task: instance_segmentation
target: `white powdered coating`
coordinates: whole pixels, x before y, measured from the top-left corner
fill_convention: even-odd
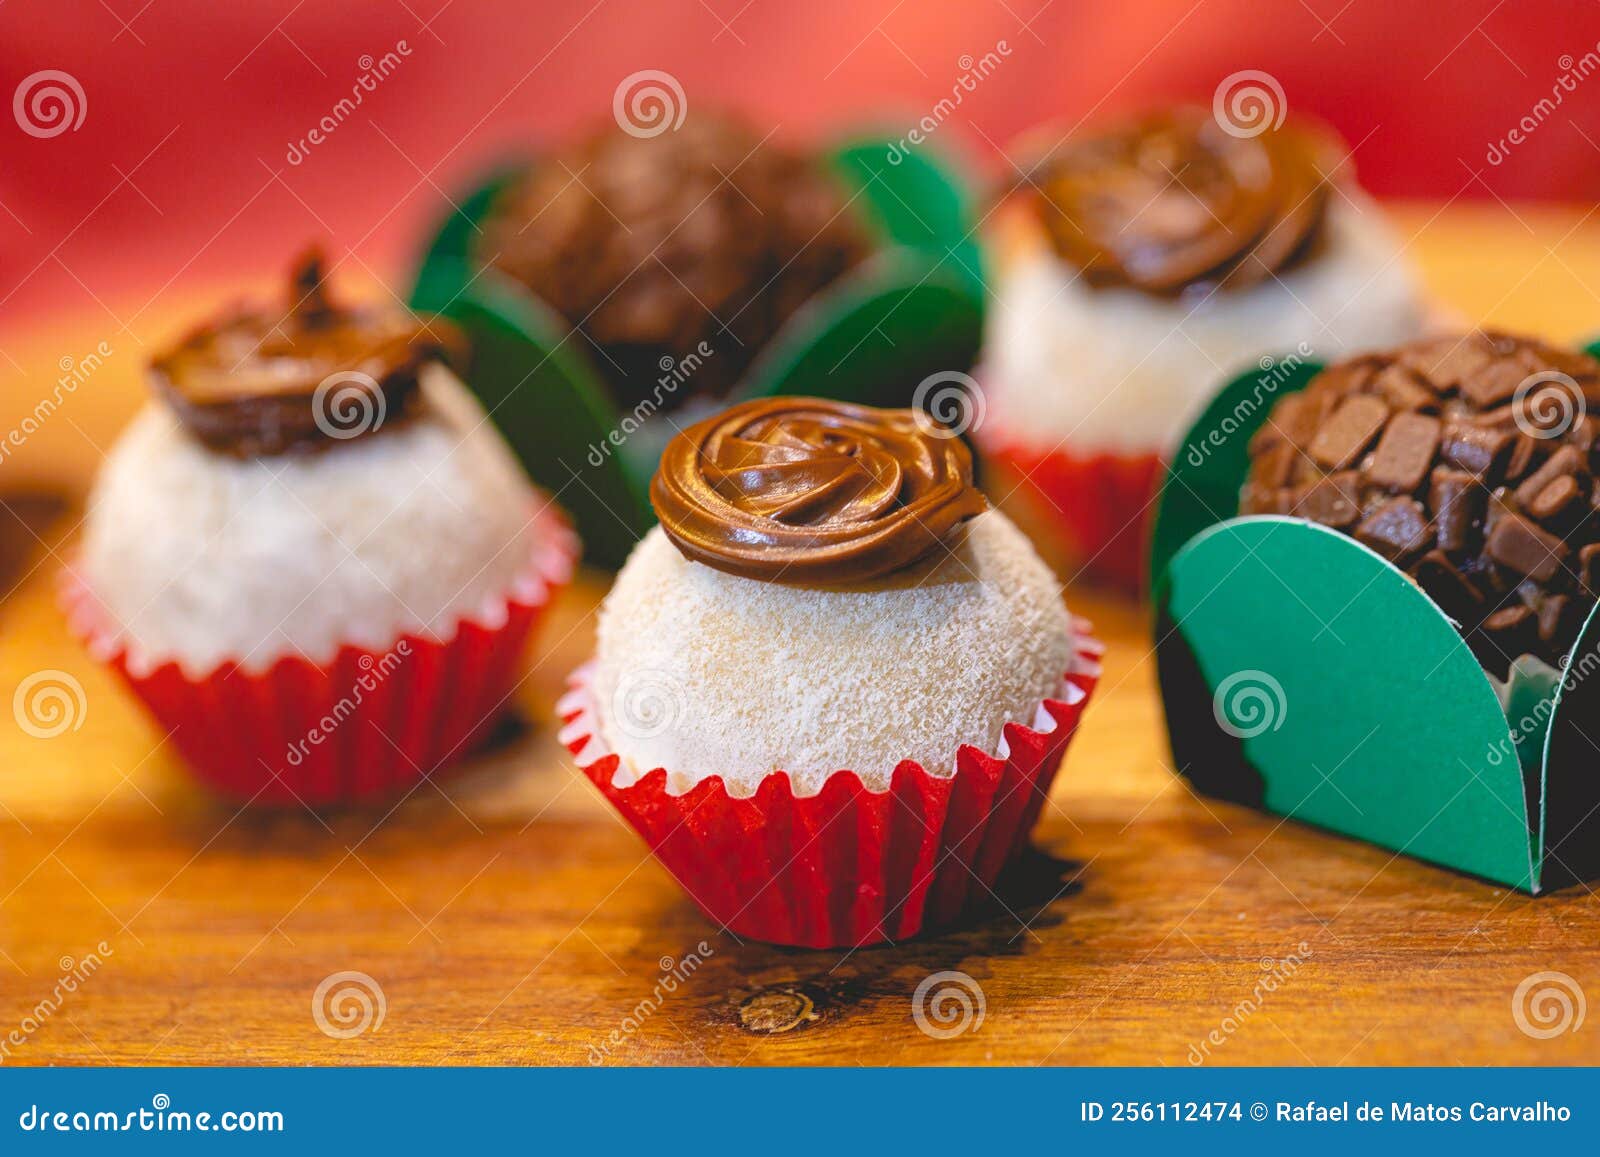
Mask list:
[[[462,616],[493,606],[530,562],[534,492],[504,443],[457,378],[437,364],[422,371],[423,411],[403,424],[315,452],[241,460],[210,451],[188,434],[165,405],[147,405],[113,447],[91,496],[79,567],[84,582],[118,629],[115,635],[151,663],[174,659],[191,675],[201,676],[229,658],[260,671],[288,653],[323,663],[344,643],[382,650],[408,631],[448,639]]]
[[[988,313],[984,382],[991,436],[1013,439],[1035,449],[1051,450],[1063,441],[1091,450],[1169,452],[1220,383],[1266,356],[1292,353],[1304,342],[1318,361],[1400,343],[1427,332],[1430,317],[1398,242],[1378,206],[1356,190],[1330,200],[1323,250],[1305,264],[1241,291],[1217,291],[1201,302],[1162,299],[1128,288],[1090,289],[1037,232],[997,260],[996,293]]]
[[[960,744],[995,752],[1008,721],[1034,726],[1042,699],[1058,696],[1074,652],[1071,622],[1055,580],[1023,534],[1001,514],[992,510],[970,521],[952,549],[906,573],[845,590],[806,589],[742,578],[685,559],[657,527],[636,547],[601,609],[593,687],[602,741],[623,758],[616,781],[624,785],[660,766],[669,771],[669,790],[679,794],[703,778],[720,774],[733,795],[749,795],[774,770],[788,771],[798,795],[815,794],[834,771],[853,769],[870,790],[885,791],[900,760],[914,759],[935,775],[951,775]]]

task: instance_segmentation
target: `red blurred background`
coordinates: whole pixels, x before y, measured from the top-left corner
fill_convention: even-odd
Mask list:
[[[1241,69],[1262,69],[1280,82],[1290,108],[1326,118],[1351,140],[1362,181],[1379,194],[1474,199],[1593,199],[1600,182],[1600,71],[1561,89],[1600,49],[1600,7],[1589,0],[1456,0],[1403,4],[1385,0],[822,0],[801,4],[777,0],[546,0],[12,0],[0,7],[0,96],[44,68],[69,72],[85,93],[82,126],[45,139],[24,133],[13,115],[0,117],[0,378],[30,376],[102,338],[140,358],[210,296],[279,276],[292,249],[313,235],[328,239],[347,276],[405,291],[409,261],[428,230],[483,165],[608,116],[618,81],[641,68],[670,71],[694,106],[738,106],[764,127],[801,139],[871,121],[901,133],[950,93],[966,62],[1005,45],[1009,54],[933,135],[937,147],[962,153],[988,176],[1005,173],[1004,147],[1021,131],[1047,119],[1071,125],[1162,98],[1210,100],[1221,78]],[[364,67],[404,43],[406,54],[351,115],[296,165],[287,155],[363,74]],[[1500,164],[1489,163],[1490,148],[1558,89],[1561,98]]]

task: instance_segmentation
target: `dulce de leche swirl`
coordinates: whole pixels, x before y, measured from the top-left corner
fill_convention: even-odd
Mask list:
[[[650,495],[664,531],[686,557],[717,569],[755,579],[795,585],[832,585],[859,582],[901,570],[932,552],[958,524],[988,508],[983,496],[972,484],[972,457],[960,439],[918,411],[881,409],[813,398],[781,397],[745,402],[681,431],[666,447]]]
[[[1206,110],[1185,107],[1147,115],[1106,133],[1067,143],[1053,151],[1040,165],[1041,219],[1060,255],[1081,269],[1091,286],[1129,285],[1155,294],[1174,294],[1191,287],[1241,289],[1285,269],[1313,249],[1326,214],[1330,177],[1345,159],[1342,145],[1327,132],[1307,124],[1291,123],[1250,136],[1233,135]]]
[[[153,384],[189,431],[211,449],[241,457],[273,454],[354,439],[400,423],[417,390],[419,370],[429,361],[438,359],[460,339],[443,321],[424,322],[402,309],[351,308],[329,299],[322,253],[312,248],[297,261],[290,280],[287,308],[240,308],[198,328],[152,362]]]

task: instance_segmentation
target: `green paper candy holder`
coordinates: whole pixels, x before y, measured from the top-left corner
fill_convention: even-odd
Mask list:
[[[1446,615],[1399,569],[1350,537],[1304,519],[1235,515],[1248,468],[1248,443],[1278,398],[1304,387],[1323,366],[1291,355],[1231,379],[1189,430],[1168,468],[1159,500],[1151,553],[1159,678],[1174,760],[1196,789],[1531,893],[1600,877],[1600,618],[1592,612],[1560,670],[1519,661],[1505,686],[1490,678]]]
[[[891,164],[889,142],[863,138],[834,149],[827,157],[882,243],[869,259],[812,299],[789,319],[752,365],[740,387],[719,405],[761,396],[800,393],[876,405],[910,406],[911,385],[934,373],[971,367],[981,339],[983,295],[978,246],[971,236],[971,200],[950,169],[926,152],[902,154]],[[654,520],[646,490],[673,424],[646,410],[618,410],[584,349],[567,339],[567,323],[522,285],[473,259],[474,240],[498,196],[526,170],[521,166],[502,169],[483,183],[441,224],[422,261],[411,297],[413,309],[448,316],[466,331],[474,349],[466,378],[533,478],[573,516],[590,561],[615,567]],[[687,407],[673,421],[695,416]]]

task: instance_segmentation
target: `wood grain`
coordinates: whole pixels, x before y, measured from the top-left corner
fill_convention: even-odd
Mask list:
[[[33,738],[0,718],[0,1037],[36,1015],[62,974],[105,944],[101,967],[2,1054],[3,1063],[436,1063],[795,1064],[1124,1063],[1185,1065],[1214,1029],[1207,1064],[1590,1063],[1600,1061],[1597,1025],[1541,1041],[1517,1028],[1512,993],[1531,973],[1562,971],[1600,998],[1600,904],[1585,887],[1534,900],[1324,833],[1192,796],[1169,770],[1142,609],[1086,590],[1068,594],[1111,647],[1104,680],[1038,832],[1039,851],[1003,887],[999,904],[958,931],[917,943],[848,953],[793,951],[737,942],[707,923],[606,808],[555,741],[551,710],[566,672],[586,656],[604,576],[588,575],[559,602],[518,699],[527,728],[447,781],[424,787],[391,811],[240,813],[196,791],[136,705],[71,641],[53,605],[52,577],[75,520],[69,515],[34,542],[16,591],[0,605],[0,693],[42,668],[69,671],[86,691],[82,727],[50,740]],[[1433,285],[1465,313],[1567,339],[1600,328],[1600,232],[1578,212],[1409,208],[1400,216]],[[323,978],[348,969],[369,974],[385,996],[382,1025],[348,1040],[328,1037],[312,1017],[312,995]],[[965,971],[983,991],[982,1026],[947,1040],[926,1036],[912,1017],[912,993],[930,973]],[[54,462],[63,489],[77,489],[95,460],[83,448]],[[691,952],[704,962],[656,1004],[662,967],[680,970]],[[1285,974],[1292,955],[1302,963],[1256,1001],[1263,976]]]

